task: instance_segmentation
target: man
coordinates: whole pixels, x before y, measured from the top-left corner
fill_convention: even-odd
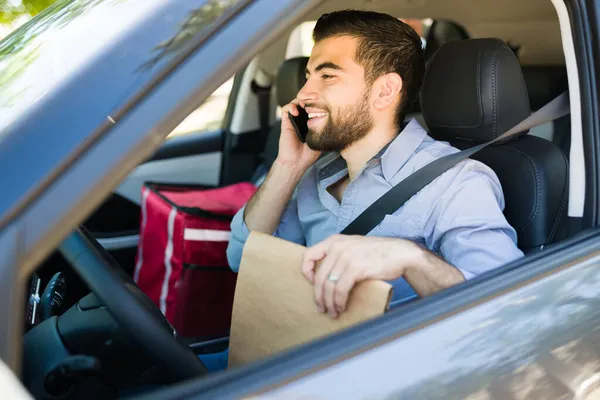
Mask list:
[[[424,73],[421,39],[408,25],[391,16],[372,12],[346,10],[323,15],[316,24],[313,34],[315,44],[307,66],[307,81],[293,102],[283,107],[278,157],[261,187],[244,208],[237,213],[232,222],[232,237],[228,249],[228,259],[233,270],[239,268],[243,246],[251,230],[267,233],[308,246],[301,270],[314,286],[315,301],[319,310],[335,318],[345,309],[349,293],[356,283],[366,279],[380,279],[393,282],[394,291],[393,301],[403,301],[418,296],[425,296],[449,287],[522,256],[516,245],[516,233],[503,216],[504,201],[501,186],[494,172],[483,164],[472,160],[464,161],[439,177],[385,219],[366,236],[350,236],[338,235],[351,221],[392,187],[418,169],[437,158],[458,151],[446,143],[432,140],[415,119],[403,126],[406,113],[417,97]],[[298,106],[304,107],[309,114],[309,133],[304,145],[297,138],[286,112],[298,115]],[[320,159],[321,152],[331,152]]]

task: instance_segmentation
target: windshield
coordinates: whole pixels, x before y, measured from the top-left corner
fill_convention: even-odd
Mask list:
[[[0,161],[5,172],[19,167],[19,174],[5,174],[1,182],[11,190],[5,190],[0,198],[0,226],[7,222],[4,218],[16,207],[25,207],[19,201],[38,187],[51,172],[68,162],[68,157],[75,151],[91,144],[99,129],[125,115],[127,111],[144,93],[162,80],[172,64],[194,49],[194,45],[203,33],[219,19],[226,20],[230,14],[235,12],[240,0],[60,0],[56,4],[20,28],[0,43]]]
[[[117,38],[126,34],[128,29],[147,17],[147,13],[156,10],[157,3],[163,3],[168,0],[94,0],[72,1],[62,0],[3,40],[0,45],[0,133],[29,108],[42,99],[55,88],[60,86],[77,71],[93,60],[94,56],[110,46]]]
[[[168,0],[58,0],[55,4],[0,42],[0,134],[0,138],[4,130],[31,109],[75,77],[81,70],[94,66],[94,61],[104,54],[109,53],[115,68],[126,68],[124,60],[134,57],[145,58],[145,62],[134,66],[131,74],[146,74],[184,44],[190,38],[211,24],[238,0],[215,0],[180,2]],[[131,42],[127,49],[115,45],[142,24],[147,23],[157,17],[167,24],[172,23],[179,26],[181,12],[187,16],[186,23],[173,29],[174,36],[159,43],[154,42],[153,53],[138,54],[143,48],[143,37],[136,43]],[[120,101],[132,92],[130,85],[125,85]],[[121,83],[115,79],[112,84],[116,86]],[[136,80],[129,75],[129,81]]]

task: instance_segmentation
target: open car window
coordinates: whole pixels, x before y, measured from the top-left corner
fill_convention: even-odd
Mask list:
[[[512,265],[507,271],[499,271],[495,274],[485,277],[485,281],[483,285],[481,280],[473,282],[469,282],[464,287],[449,290],[443,299],[439,298],[433,299],[424,299],[424,301],[418,304],[409,305],[402,311],[406,313],[400,317],[400,313],[392,314],[373,322],[372,324],[366,324],[355,331],[351,332],[344,332],[326,339],[327,341],[316,341],[313,343],[309,343],[309,347],[305,348],[306,354],[310,351],[313,364],[309,366],[305,363],[301,365],[302,361],[299,357],[285,365],[286,359],[282,357],[273,359],[264,364],[258,366],[252,370],[248,369],[249,373],[258,375],[262,374],[262,377],[255,379],[255,376],[244,375],[238,371],[231,371],[233,378],[225,378],[231,386],[231,391],[237,385],[239,386],[256,384],[264,385],[268,379],[275,379],[276,372],[283,374],[290,374],[290,370],[299,366],[305,369],[301,372],[308,371],[309,367],[314,370],[328,363],[338,363],[341,358],[353,360],[359,369],[364,367],[363,359],[359,360],[356,358],[348,357],[348,354],[355,354],[363,351],[368,345],[375,348],[380,346],[382,340],[392,340],[392,334],[399,336],[406,331],[420,329],[422,324],[428,323],[431,316],[436,312],[444,318],[451,313],[460,312],[459,307],[470,307],[476,300],[487,301],[489,296],[496,295],[501,274],[504,281],[503,289],[511,290],[505,278],[507,276],[511,279],[510,284],[514,285],[521,282],[526,278],[530,279],[533,275],[532,270],[532,266],[536,260],[533,257],[528,258],[527,265],[519,264]],[[237,75],[236,85],[233,85],[233,77],[231,77],[218,88],[198,107],[198,103],[185,110],[194,110],[189,116],[170,132],[166,139],[189,135],[182,140],[194,139],[194,133],[212,132],[216,134],[221,132],[214,132],[223,127],[223,122],[232,91],[242,87],[241,83],[247,83],[242,78],[242,73],[249,71],[248,76],[251,76],[253,64],[245,70],[241,70]],[[449,41],[468,38],[467,31],[457,24],[444,20],[422,19],[401,19],[413,26],[420,36],[426,56],[430,57],[440,46]],[[275,64],[281,60],[301,56],[310,56],[313,45],[312,36],[312,30],[316,21],[310,21],[299,25],[290,36],[286,47],[281,45],[280,50],[277,54],[276,60],[267,60],[263,64],[275,70]],[[245,150],[249,155],[254,149],[250,146],[243,147],[248,143],[252,144],[256,142],[247,138],[254,138],[253,134],[260,132],[249,129],[241,131],[240,138],[236,137],[233,143],[240,146],[235,148],[236,151],[249,159],[244,152]],[[256,119],[256,111],[253,106],[255,102],[254,95],[250,94],[245,98],[241,98],[238,111],[248,109],[246,117],[251,114],[251,118],[244,118],[246,128],[252,125]],[[211,351],[217,348],[221,351],[221,347],[225,346],[228,339],[227,337],[220,337],[209,342],[212,346]],[[408,349],[416,352],[422,349],[432,350],[433,346],[412,346],[404,345],[403,351],[397,351],[401,358],[403,353],[408,354],[405,349]],[[561,127],[550,124],[544,128],[551,129],[550,135],[546,133],[538,135],[549,141],[553,140],[555,132]],[[190,339],[191,346],[199,355],[204,343],[195,337]],[[384,366],[389,365],[390,353],[385,354],[387,349],[377,348],[380,354],[385,356],[378,365]],[[196,164],[186,161],[185,166],[195,170],[193,174],[197,174],[204,166],[200,167]],[[490,321],[486,321],[483,317],[476,322],[488,323],[490,325],[471,324],[474,326],[492,326],[488,329],[496,332],[495,327]],[[368,338],[372,342],[361,341],[356,332],[360,333],[364,337]],[[398,385],[398,377],[390,379],[391,384]],[[165,255],[161,253],[157,259],[161,263],[163,263]],[[232,71],[228,71],[226,76],[221,76],[219,82],[231,75]],[[571,130],[563,129],[567,138],[570,134]],[[519,275],[515,273],[528,272],[531,276]],[[339,349],[340,353],[333,353],[330,348],[334,348]],[[201,136],[202,140],[213,135],[208,134]],[[174,140],[167,144],[174,145],[180,141]],[[206,94],[211,92],[217,84],[215,81],[215,85],[208,90]],[[376,375],[380,377],[386,377],[385,372]],[[474,37],[478,37],[476,30],[472,30]],[[432,369],[436,366],[443,363],[434,364],[429,366]],[[377,370],[375,368],[370,369],[370,375]],[[551,268],[557,268],[559,260],[556,256],[557,264]],[[399,381],[408,382],[406,376]],[[293,353],[292,356],[301,356],[301,353]],[[271,103],[271,110],[275,109],[275,104]],[[455,333],[459,331],[451,329],[447,331]],[[322,359],[319,359],[314,355],[319,353]],[[426,367],[425,371],[430,375],[430,369]],[[283,382],[282,378],[278,376],[279,382],[273,382],[278,383]],[[239,168],[242,163],[233,163]],[[165,222],[165,231],[168,232],[168,226]],[[340,377],[339,381],[343,382],[345,377]],[[308,378],[312,378],[313,374],[307,374]],[[427,357],[421,357],[417,358],[427,360]],[[186,338],[185,335],[180,335],[180,338]],[[348,387],[349,392],[355,390]],[[539,273],[541,270],[539,267],[536,271]],[[494,292],[489,286],[494,286]],[[372,380],[369,384],[375,386]],[[522,336],[519,336],[516,341],[520,340]],[[214,387],[218,386],[209,381]],[[285,377],[290,380],[291,375]],[[168,212],[173,212],[170,207]],[[275,121],[275,125],[281,122]],[[230,130],[226,132],[238,132]],[[489,289],[486,293],[483,289]],[[462,318],[458,314],[457,319]],[[554,248],[549,251],[556,251]],[[208,268],[215,268],[213,265]],[[171,274],[172,269],[167,273]],[[255,382],[248,382],[253,379]],[[238,86],[237,81],[241,81]],[[547,253],[542,253],[542,257]],[[329,360],[324,358],[329,356]],[[470,29],[473,26],[468,25]],[[171,262],[169,267],[172,268]],[[2,60],[0,57],[0,65]],[[419,109],[416,113],[420,113]],[[226,137],[226,133],[222,135]],[[436,300],[444,300],[439,302]],[[415,337],[420,335],[417,333]],[[204,58],[205,63],[207,58]],[[405,325],[400,326],[400,323]],[[207,349],[207,354],[210,354]],[[534,262],[529,261],[533,259]]]
[[[228,104],[229,97],[231,93],[234,78],[232,77],[224,83],[212,94],[207,98],[203,104],[194,111],[171,132],[167,137],[167,139],[192,133],[198,133],[215,131],[222,128]]]

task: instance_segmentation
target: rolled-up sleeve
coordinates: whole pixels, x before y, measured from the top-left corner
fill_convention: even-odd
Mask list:
[[[231,236],[227,250],[227,257],[230,268],[234,271],[239,271],[242,256],[243,248],[250,234],[250,232],[243,218],[245,206],[234,215],[231,224]],[[298,244],[304,245],[305,240],[301,225],[299,220],[297,202],[294,197],[289,202],[283,214],[280,222],[276,230],[272,235]]]
[[[493,172],[484,170],[476,171],[471,170],[460,174],[451,186],[437,202],[432,211],[425,227],[430,232],[427,246],[438,251],[446,261],[461,271],[466,280],[510,262],[523,256],[522,252],[517,246],[517,235],[514,229],[507,221],[503,213],[504,201],[500,183]]]

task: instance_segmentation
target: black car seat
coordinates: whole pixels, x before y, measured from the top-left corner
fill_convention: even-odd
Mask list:
[[[462,149],[491,140],[527,117],[531,112],[527,89],[519,63],[514,53],[505,43],[497,39],[470,39],[445,43],[433,57],[426,72],[421,93],[421,110],[432,137],[450,142],[453,146]],[[524,135],[500,145],[490,146],[471,157],[486,164],[494,170],[502,185],[506,204],[504,212],[508,222],[517,230],[519,247],[526,252],[540,249],[553,242],[559,225],[564,219],[568,196],[568,163],[563,151],[552,142],[530,135]]]
[[[287,60],[282,64],[278,71],[275,83],[276,96],[278,105],[283,106],[291,102],[306,82],[306,77],[305,70],[309,57],[296,57]],[[277,120],[271,126],[268,133],[265,146],[260,163],[252,178],[252,182],[256,184],[261,183],[277,156],[279,139],[281,132],[281,121]]]

